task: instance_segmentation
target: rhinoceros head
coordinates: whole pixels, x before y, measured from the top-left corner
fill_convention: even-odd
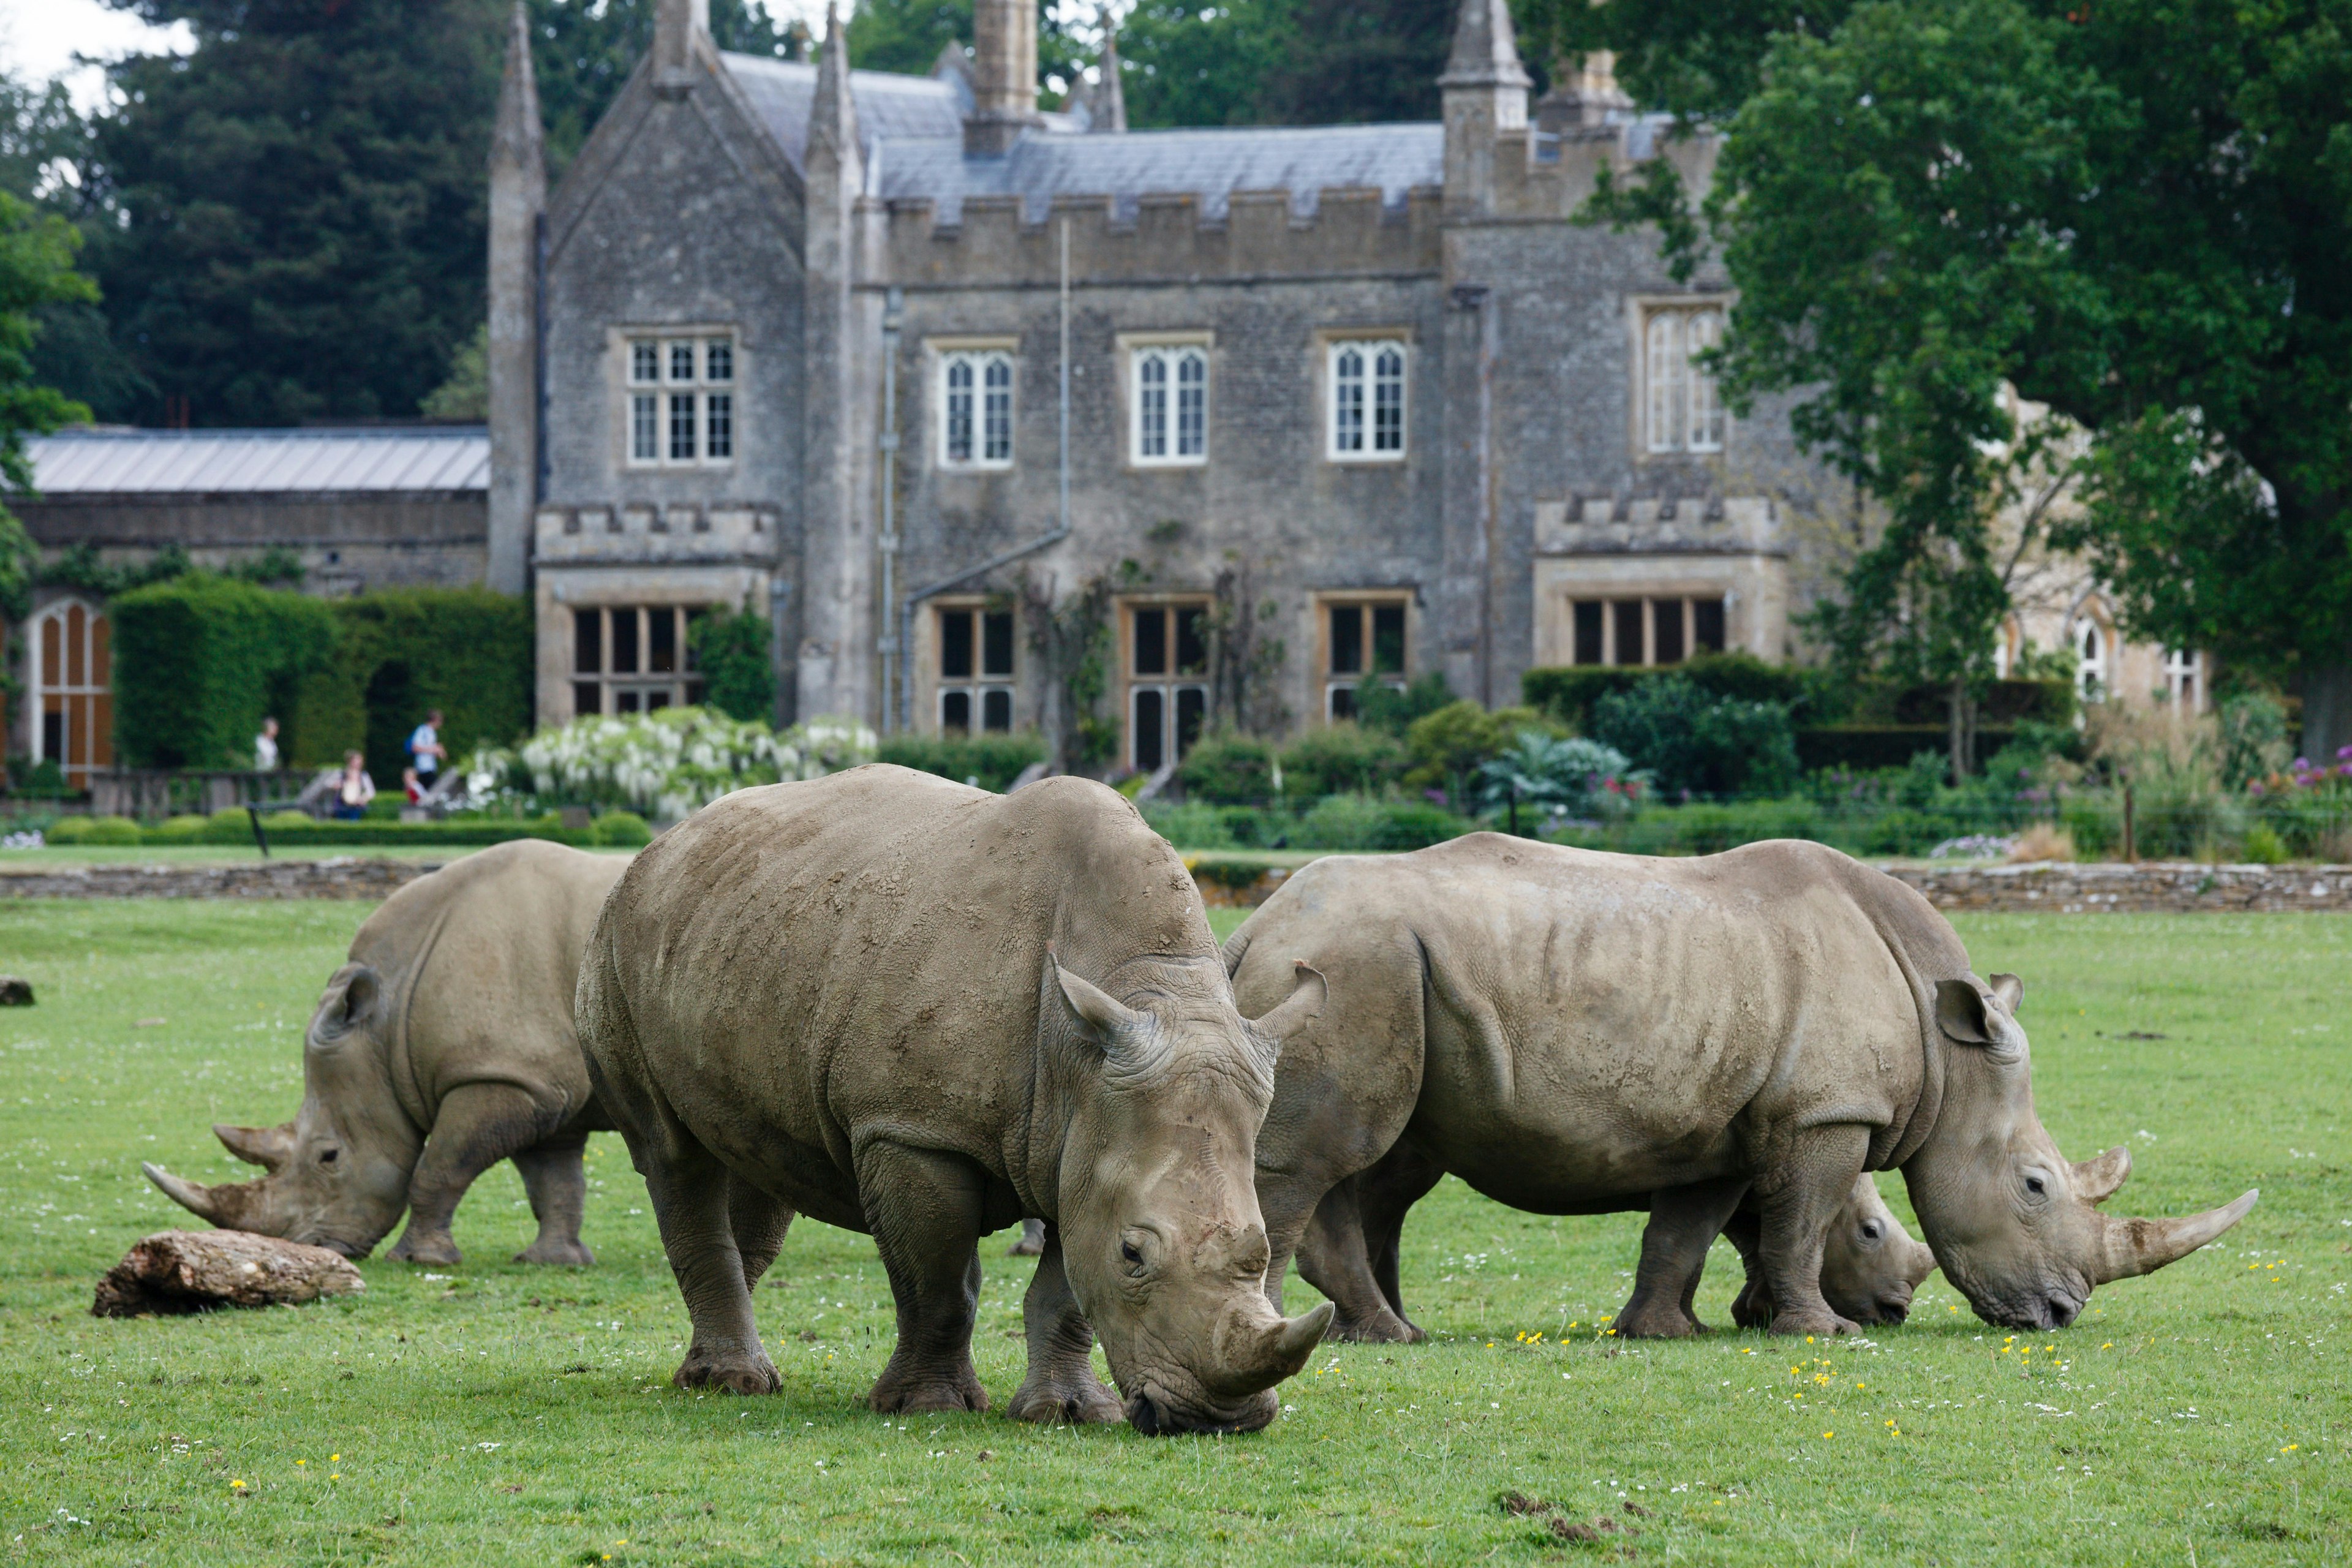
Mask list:
[[[2066,1162],[2035,1115],[2031,1090],[2029,1044],[2015,1016],[2023,986],[2014,975],[1994,975],[1989,985],[1971,977],[1937,983],[1936,1025],[1948,1044],[1944,1101],[1934,1130],[1904,1169],[1911,1195],[1938,1264],[1987,1322],[2032,1331],[2065,1326],[2074,1321],[2095,1286],[2161,1268],[2219,1237],[2250,1211],[2259,1194],[2252,1190],[2226,1206],[2179,1219],[2116,1219],[2095,1207],[2129,1173],[2129,1155],[2119,1149],[2078,1165]]]
[[[1323,978],[1304,966],[1293,998],[1255,1025],[1240,1016],[1218,966],[1134,1008],[1049,961],[1045,989],[1067,1008],[1066,1019],[1099,1056],[1073,1114],[1062,1165],[1057,1226],[1069,1283],[1103,1344],[1131,1424],[1147,1435],[1188,1431],[1249,1431],[1266,1426],[1278,1407],[1273,1385],[1299,1372],[1323,1335],[1333,1310],[1328,1303],[1287,1321],[1273,1310],[1264,1290],[1270,1247],[1255,1192],[1255,1139],[1272,1099],[1274,1062],[1282,1038],[1321,1008]]]
[[[401,1109],[388,1077],[389,1010],[383,978],[373,967],[354,962],[339,971],[324,991],[305,1040],[306,1095],[295,1120],[270,1129],[215,1124],[214,1131],[235,1156],[265,1168],[266,1175],[254,1181],[209,1186],[172,1175],[152,1163],[142,1165],[146,1176],[173,1200],[217,1226],[327,1247],[352,1258],[364,1257],[396,1223],[406,1205],[409,1180],[423,1142]]]
[[[1905,1321],[1916,1288],[1937,1266],[1932,1249],[1913,1238],[1888,1208],[1869,1173],[1860,1176],[1827,1231],[1820,1277],[1822,1293],[1836,1313],[1861,1323],[1899,1323]]]

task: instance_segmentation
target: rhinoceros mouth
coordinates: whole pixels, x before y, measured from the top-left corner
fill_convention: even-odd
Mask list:
[[[1279,1405],[1270,1391],[1254,1397],[1234,1411],[1211,1411],[1195,1409],[1171,1400],[1163,1389],[1149,1384],[1128,1402],[1127,1419],[1139,1434],[1148,1436],[1188,1435],[1203,1436],[1237,1435],[1259,1430],[1269,1425]]]

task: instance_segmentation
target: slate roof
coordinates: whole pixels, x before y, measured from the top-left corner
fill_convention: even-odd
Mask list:
[[[1438,186],[1443,178],[1443,126],[1436,122],[1304,128],[1186,129],[1092,135],[1082,133],[1076,117],[1050,113],[1004,157],[966,157],[961,136],[967,103],[954,80],[853,69],[849,85],[866,155],[869,194],[890,199],[929,199],[941,224],[958,224],[966,197],[1019,195],[1025,221],[1043,222],[1056,196],[1109,197],[1120,220],[1131,219],[1142,195],[1191,195],[1209,219],[1222,219],[1234,191],[1287,190],[1295,214],[1309,216],[1326,187],[1379,187],[1388,206],[1401,206],[1414,186]],[[802,167],[818,67],[731,53],[722,56],[729,69],[795,169]]]
[[[170,430],[77,429],[26,440],[37,489],[46,500],[82,494],[217,494],[488,491],[491,444],[484,426],[454,426]]]
[[[1110,197],[1118,219],[1131,220],[1143,195],[1192,195],[1206,218],[1221,221],[1234,191],[1287,191],[1293,212],[1301,218],[1315,212],[1320,191],[1334,187],[1378,187],[1389,207],[1401,207],[1412,188],[1443,184],[1444,126],[1432,122],[1302,128],[1184,129],[1099,135],[1028,134],[1002,158],[965,158],[961,137],[886,140],[880,151],[875,193],[887,199],[929,199],[937,204],[937,222],[956,224],[967,197],[1018,195],[1024,222],[1043,222],[1056,196]]]

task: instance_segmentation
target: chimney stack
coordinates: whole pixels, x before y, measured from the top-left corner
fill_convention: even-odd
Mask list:
[[[1036,108],[1037,57],[1037,16],[1035,0],[974,0],[975,58],[973,64],[975,109],[965,123],[966,155],[1000,156],[1007,153],[1024,132],[1043,123]]]
[[[693,59],[693,47],[696,37],[709,35],[709,0],[656,0],[653,53],[656,82],[665,85],[685,85]]]

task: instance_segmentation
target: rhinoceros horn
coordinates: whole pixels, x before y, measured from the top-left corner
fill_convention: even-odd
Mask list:
[[[1271,1321],[1257,1331],[1244,1330],[1227,1341],[1226,1374],[1218,1380],[1220,1392],[1234,1394],[1253,1394],[1297,1374],[1326,1334],[1335,1309],[1328,1301],[1298,1317]]]
[[[2121,1218],[2102,1215],[2104,1257],[2094,1261],[2094,1284],[2147,1274],[2176,1261],[2220,1237],[2240,1221],[2257,1201],[2259,1190],[2254,1188],[2225,1206],[2194,1215],[2170,1219]]]
[[[168,1196],[190,1211],[221,1227],[236,1229],[260,1228],[251,1224],[259,1205],[257,1199],[266,1180],[209,1186],[173,1175],[152,1163],[142,1163],[142,1173]]]
[[[246,1163],[261,1166],[273,1173],[291,1158],[294,1151],[294,1123],[289,1121],[272,1128],[256,1128],[214,1123],[213,1131],[232,1154]]]
[[[2119,1145],[2095,1158],[2075,1163],[2071,1168],[2071,1184],[2074,1195],[2081,1200],[2095,1205],[2103,1202],[2120,1187],[2130,1173],[2132,1162],[2128,1148]]]

